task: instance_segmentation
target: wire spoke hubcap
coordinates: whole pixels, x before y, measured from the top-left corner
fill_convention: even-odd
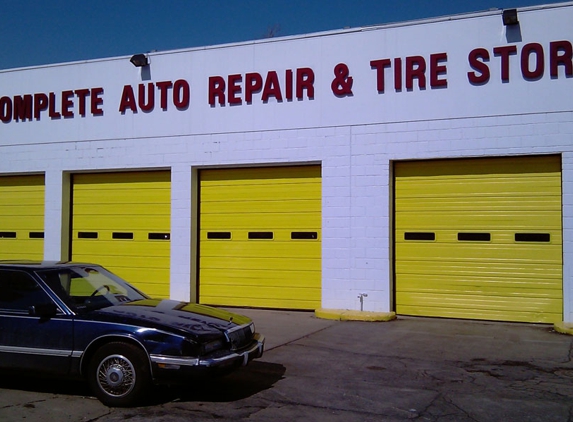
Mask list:
[[[121,355],[110,355],[103,360],[99,365],[97,371],[97,380],[101,389],[108,394],[117,397],[121,397],[130,393],[135,386],[136,376],[134,367],[130,361],[125,357]]]

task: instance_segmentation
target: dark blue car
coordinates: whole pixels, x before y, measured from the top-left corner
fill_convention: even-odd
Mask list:
[[[263,355],[264,337],[256,332],[253,322],[247,317],[206,306],[170,300],[151,299],[124,281],[98,265],[71,263],[21,263],[0,261],[0,368],[30,372],[35,371],[60,376],[81,377],[87,380],[94,394],[107,406],[131,406],[139,403],[150,389],[151,384],[184,382],[198,376],[229,372]]]

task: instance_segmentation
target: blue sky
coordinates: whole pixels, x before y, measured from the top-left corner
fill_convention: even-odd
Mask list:
[[[502,9],[557,2],[538,0],[347,0],[240,0],[4,0],[0,0],[0,69],[128,55],[156,50],[160,51],[252,40],[262,38],[272,30],[278,37],[345,28],[404,21],[498,8]]]

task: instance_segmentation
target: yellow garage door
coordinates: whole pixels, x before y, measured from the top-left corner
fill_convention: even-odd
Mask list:
[[[199,294],[201,303],[232,306],[261,307],[291,309],[315,309],[320,307],[321,297],[321,171],[319,166],[206,170],[200,172],[200,253]]]
[[[170,232],[170,173],[166,170],[145,172],[105,173],[99,174],[73,174],[72,215],[72,260],[99,263],[153,297],[169,298]]]
[[[395,163],[395,276],[396,310],[398,314],[549,323],[562,321],[562,235],[561,202],[561,164],[559,156],[524,157],[410,162]]]
[[[44,220],[44,175],[31,175],[29,176],[0,176],[0,259],[4,260],[19,259],[43,260]]]

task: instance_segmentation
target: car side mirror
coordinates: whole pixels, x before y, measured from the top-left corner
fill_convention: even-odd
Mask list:
[[[57,314],[58,308],[55,304],[52,303],[48,304],[40,304],[34,305],[29,307],[28,312],[30,316],[34,316],[44,318],[51,318]]]

